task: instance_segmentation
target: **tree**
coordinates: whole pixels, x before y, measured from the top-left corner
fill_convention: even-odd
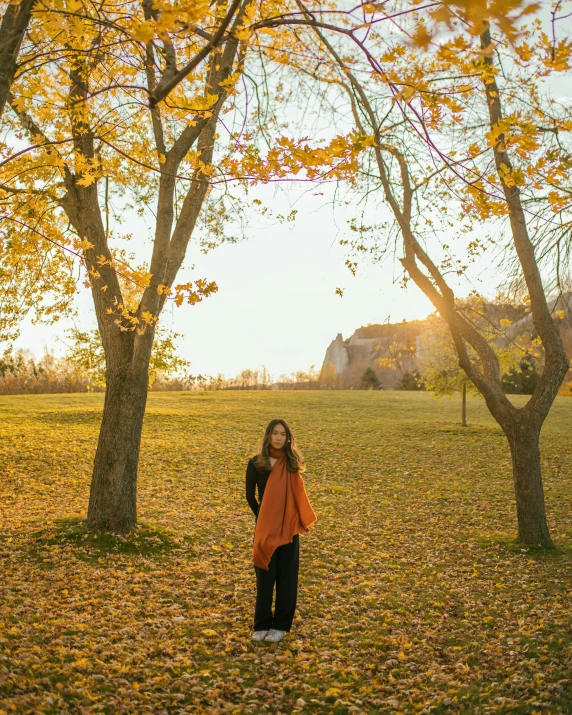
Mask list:
[[[30,22],[32,10],[36,0],[20,0],[15,2],[9,2],[4,12],[0,26],[0,116],[1,118],[17,68],[17,58],[23,38]]]
[[[361,380],[361,384],[364,389],[370,389],[377,390],[382,389],[381,384],[377,376],[372,368],[368,367],[364,372]]]
[[[412,279],[432,302],[450,329],[460,366],[485,399],[488,408],[506,434],[512,457],[519,543],[552,546],[547,524],[540,466],[539,432],[570,364],[551,313],[534,248],[546,235],[541,228],[532,240],[528,231],[536,225],[527,217],[532,209],[536,216],[559,214],[562,238],[551,243],[560,247],[567,233],[565,218],[570,202],[567,152],[561,134],[571,128],[566,109],[542,100],[541,84],[550,73],[569,69],[572,47],[569,41],[552,42],[535,27],[524,29],[518,44],[503,40],[494,42],[489,22],[481,7],[459,10],[460,22],[477,34],[478,43],[452,23],[452,35],[427,52],[432,40],[424,22],[410,29],[415,41],[410,47],[384,40],[385,53],[373,56],[371,46],[359,48],[365,54],[365,67],[360,65],[360,57],[335,48],[318,29],[314,31],[334,62],[323,73],[325,82],[335,82],[346,92],[359,136],[373,138],[372,148],[360,149],[362,177],[366,177],[368,195],[378,189],[392,212],[402,243],[401,263],[407,279]],[[506,217],[509,247],[519,267],[522,284],[528,293],[534,327],[545,353],[544,368],[530,401],[522,408],[514,407],[502,390],[500,365],[495,351],[459,305],[447,273],[462,274],[472,253],[481,249],[477,239],[461,259],[453,260],[446,244],[442,261],[427,245],[426,236],[435,232],[442,211],[445,232],[451,232],[451,206],[458,205],[467,230],[496,216]],[[497,57],[511,66],[502,73]],[[532,57],[540,57],[539,63],[527,61]],[[359,174],[354,173],[351,179],[356,184]],[[552,190],[544,193],[547,180]],[[503,101],[510,108],[503,114]],[[366,79],[373,69],[373,81]]]
[[[420,374],[416,369],[412,371],[406,371],[402,376],[395,389],[409,391],[422,391],[426,390],[426,386]]]
[[[81,331],[74,327],[66,332],[72,342],[68,346],[67,359],[87,376],[87,387],[89,393],[96,388],[105,387],[105,354],[98,330],[86,331]]]
[[[321,370],[319,379],[320,385],[328,389],[334,389],[339,387],[340,379],[336,372],[335,367],[332,362],[328,362]]]
[[[530,355],[526,354],[519,363],[518,368],[513,367],[501,379],[502,388],[506,394],[523,394],[532,395],[538,382],[539,376],[533,361]]]
[[[160,32],[178,26],[193,31],[202,46],[195,48],[195,53],[182,67],[170,66],[168,72],[164,72],[159,83],[149,90],[149,104],[153,107],[157,105],[213,52],[227,40],[226,31],[244,3],[240,0],[232,0],[225,12],[217,18],[219,7],[215,12],[214,26],[204,20],[208,10],[204,7],[198,13],[166,5],[163,9],[167,11],[163,28],[163,18],[148,5],[149,16],[155,21],[155,27],[149,22],[145,27],[135,17],[130,27],[107,17],[103,4],[100,13],[91,14],[81,1],[64,4],[56,2],[52,4],[47,0],[9,0],[0,24],[0,113],[1,117],[17,71],[26,71],[25,64],[30,64],[32,59],[28,53],[25,62],[18,64],[18,57],[24,37],[34,16],[40,24],[51,23],[61,30],[63,26],[59,23],[66,20],[70,22],[66,29],[76,33],[82,32],[87,25],[97,29],[101,27],[113,27],[121,33],[128,29],[134,37],[153,39],[153,29]],[[68,50],[67,33],[58,32],[42,49],[41,57],[42,63],[55,60],[59,53]],[[193,24],[197,20],[203,20],[204,28]]]
[[[450,396],[461,392],[461,426],[467,426],[467,391],[475,391],[474,387],[467,377],[466,373],[460,368],[457,353],[446,322],[438,315],[432,315],[427,320],[427,330],[420,335],[417,359],[420,374],[427,389],[433,392],[436,397]]]
[[[244,184],[257,179],[256,150],[248,132],[242,132],[255,99],[238,91],[250,45],[254,64],[259,69],[261,57],[273,56],[286,63],[298,36],[292,31],[283,43],[276,29],[310,22],[294,3],[277,0],[256,5],[244,0],[225,0],[215,3],[128,2],[118,5],[104,0],[96,6],[80,0],[70,8],[41,6],[31,20],[43,12],[42,22],[31,22],[20,49],[19,63],[23,65],[41,54],[61,49],[56,62],[38,62],[31,72],[19,73],[7,97],[12,113],[2,118],[6,134],[28,142],[23,149],[5,145],[2,181],[3,222],[13,224],[21,241],[17,252],[31,254],[52,245],[64,251],[70,272],[78,261],[86,270],[86,284],[91,290],[106,361],[106,396],[91,485],[88,519],[90,528],[125,532],[135,523],[137,467],[150,361],[157,322],[166,301],[195,303],[216,291],[216,284],[205,279],[174,285],[197,223],[208,233],[201,245],[209,249],[225,238],[220,232],[230,194],[228,190],[215,202],[208,195],[213,186],[242,178]],[[136,264],[121,242],[131,237],[120,225],[122,214],[128,208],[144,213],[145,205],[153,213],[155,226],[150,260]],[[323,28],[348,33],[348,23],[363,28],[363,21],[345,10],[318,8],[312,23]],[[344,16],[340,30],[326,20]],[[222,113],[229,111],[231,121],[221,122]],[[18,319],[18,310],[8,315],[8,322]],[[269,93],[255,88],[256,98]],[[53,279],[54,294],[60,284]]]
[[[186,41],[181,53],[184,62],[180,67],[171,55],[152,89],[143,84],[125,89],[140,90],[144,104],[155,107],[204,63],[212,52],[222,47],[230,37],[229,26],[246,4],[243,0],[233,0],[210,7],[207,3],[197,3],[195,7],[163,2],[160,12],[153,10],[152,4],[128,1],[119,6],[104,1],[97,8],[82,0],[9,0],[0,23],[0,119],[7,103],[16,109],[29,100],[33,102],[40,76],[54,79],[58,74],[57,67],[70,62],[72,54],[85,57],[86,51],[93,58],[94,52],[121,46],[123,59],[130,64],[129,51],[138,56],[145,45],[161,53],[159,38],[171,33],[178,38],[186,33]],[[72,311],[73,281],[71,267],[76,259],[83,260],[82,254],[49,232],[42,231],[39,218],[53,216],[55,196],[46,202],[46,192],[36,187],[34,199],[27,211],[23,207],[14,212],[11,201],[5,201],[0,217],[7,240],[0,243],[0,341],[16,339],[22,319],[31,311],[36,321],[53,322]],[[22,113],[23,125],[32,140],[31,145],[22,149],[13,143],[11,134],[20,139],[20,130],[8,122],[8,139],[0,143],[0,169],[37,146],[66,148],[67,139],[53,140],[43,135],[32,117]],[[25,207],[30,202],[20,186],[13,186],[9,170],[0,184],[0,202],[3,192],[18,192]],[[106,226],[109,219],[109,205],[106,197]],[[96,90],[113,92],[114,82],[108,88]],[[60,108],[55,104],[51,120]],[[103,65],[101,53],[97,62]]]
[[[241,388],[257,388],[268,389],[272,382],[272,378],[265,365],[260,368],[254,370],[250,369],[245,369],[236,377],[228,381],[229,386],[235,386]]]
[[[88,379],[88,392],[97,387],[105,387],[106,373],[106,366],[105,355],[99,331],[97,329],[89,331],[82,331],[75,328],[66,331],[72,342],[66,355],[67,360],[85,375]],[[177,338],[181,337],[179,333],[167,333],[159,323],[155,336],[149,364],[149,389],[153,386],[158,375],[165,376],[171,375],[190,365],[190,362],[177,355],[175,342]]]
[[[535,365],[542,367],[544,358],[540,344],[531,337],[523,319],[514,323],[505,315],[514,314],[520,317],[526,311],[526,307],[507,304],[500,295],[494,303],[488,303],[474,295],[458,303],[477,326],[481,334],[486,337],[499,362],[502,388],[505,394],[532,394],[538,375]],[[457,352],[446,322],[437,313],[426,318],[426,329],[419,337],[419,346],[417,357],[419,368],[428,388],[438,397],[462,392],[462,424],[466,423],[466,394],[478,392],[459,364]]]
[[[382,367],[389,367],[400,373],[402,378],[406,372],[411,372],[408,370],[404,370],[404,364],[410,364],[415,354],[415,336],[411,336],[406,332],[405,334],[397,335],[391,340],[386,345],[387,356],[378,359],[378,364]]]
[[[98,17],[107,20],[98,24],[81,23],[80,31],[68,16],[55,28],[39,28],[29,38],[33,46],[46,40],[45,33],[68,30],[68,53],[54,69],[40,68],[32,80],[28,74],[14,87],[9,128],[15,116],[31,142],[26,152],[11,158],[6,178],[11,219],[26,225],[36,219],[34,229],[55,243],[81,253],[93,299],[106,362],[106,394],[91,486],[88,519],[90,528],[125,532],[136,522],[136,481],[141,432],[149,379],[149,366],[158,318],[167,299],[193,304],[217,290],[215,283],[202,279],[175,287],[175,280],[210,187],[219,117],[242,71],[247,38],[240,39],[245,22],[246,2],[235,15],[224,44],[211,50],[208,63],[171,89],[170,97],[159,105],[148,102],[148,96],[171,80],[194,52],[193,35],[177,27],[167,9],[155,9],[151,2],[130,5],[133,12],[128,26],[122,25],[123,11],[108,2],[98,7]],[[125,204],[130,191],[138,205],[156,201],[156,223],[150,263],[133,268],[124,249],[112,246],[111,240],[120,238],[112,201]],[[190,23],[196,25],[210,9],[202,5],[191,12]],[[217,5],[216,13],[224,11],[224,4]]]
[[[142,22],[140,3],[126,2],[121,7],[102,2],[98,8],[82,1],[56,2],[49,0],[12,0],[6,3],[0,24],[0,119],[7,103],[16,111],[43,94],[38,87],[46,77],[52,84],[58,73],[57,67],[70,62],[73,54],[84,57],[87,51],[93,59],[95,46],[99,51],[105,48],[105,38],[127,50],[140,51],[142,35],[155,47],[154,37],[163,33],[163,15],[170,30],[179,34],[183,28],[192,35],[185,49],[192,55],[188,62],[174,73],[172,64],[151,93],[142,85],[136,89],[148,92],[144,100],[154,106],[228,39],[228,25],[238,11],[240,0],[230,2],[227,14],[221,13],[222,4],[213,10],[203,4],[198,12],[175,6],[164,6],[165,13],[154,21]],[[1,220],[3,237],[0,246],[0,342],[17,338],[22,319],[31,311],[35,320],[54,322],[71,311],[75,284],[73,263],[83,258],[80,252],[53,231],[44,231],[43,223],[55,219],[59,202],[43,181],[29,193],[20,185],[13,183],[10,165],[15,166],[15,160],[42,146],[47,155],[65,147],[71,139],[43,136],[31,113],[22,112],[21,119],[31,141],[26,147],[14,143],[13,139],[22,140],[22,129],[4,116],[6,133],[0,145],[0,166],[3,170],[0,184]],[[61,108],[55,104],[49,122]],[[106,198],[106,224],[109,217],[108,203]],[[107,91],[114,91],[112,82]]]
[[[86,382],[85,375],[72,363],[65,358],[57,358],[47,350],[40,359],[35,359],[29,351],[20,349],[15,351],[9,347],[0,358],[0,394],[26,394],[82,392],[86,390]]]

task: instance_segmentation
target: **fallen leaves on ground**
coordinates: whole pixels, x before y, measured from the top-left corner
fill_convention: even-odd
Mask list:
[[[89,534],[83,526],[102,401],[101,394],[0,397],[0,713],[396,713],[570,713],[572,709],[572,618],[569,599],[572,570],[571,452],[572,399],[558,398],[543,432],[541,448],[549,525],[558,549],[547,553],[513,544],[516,522],[509,449],[504,437],[478,398],[469,402],[470,427],[458,427],[457,402],[438,402],[427,394],[360,392],[250,392],[150,393],[142,446],[139,485],[139,527],[127,537]],[[309,463],[304,482],[318,519],[310,534],[301,536],[301,560],[297,612],[291,632],[278,644],[250,642],[256,591],[251,549],[255,522],[244,495],[244,472],[269,420],[277,415],[288,419]]]

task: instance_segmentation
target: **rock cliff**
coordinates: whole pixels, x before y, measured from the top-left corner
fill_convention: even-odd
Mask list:
[[[424,320],[397,323],[371,324],[357,329],[348,339],[344,339],[340,332],[327,348],[320,375],[321,385],[339,388],[361,388],[364,373],[368,368],[372,369],[384,389],[393,389],[406,372],[416,370],[416,357],[422,334],[425,341],[429,333]],[[534,334],[532,316],[524,304],[492,303],[486,303],[487,318],[496,325],[502,325],[501,320],[507,318],[510,322],[494,341],[498,347],[503,347],[520,335],[526,332]],[[559,326],[567,351],[572,352],[572,292],[567,292],[548,302],[549,308],[554,314],[561,313],[566,315],[566,320]]]
[[[359,328],[345,341],[340,332],[327,348],[320,375],[320,382],[332,387],[345,388],[358,388],[364,372],[368,367],[372,368],[385,389],[395,387],[404,372],[414,369],[415,341],[422,329],[422,321],[413,321],[394,324],[372,324]],[[395,369],[396,359],[399,363],[400,371]]]

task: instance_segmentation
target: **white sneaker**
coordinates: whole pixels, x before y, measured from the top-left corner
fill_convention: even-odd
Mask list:
[[[260,641],[264,640],[266,636],[269,632],[268,630],[258,630],[260,631],[255,631],[253,635],[252,636],[252,640],[255,641]]]
[[[286,633],[285,631],[275,629],[271,628],[268,633],[264,640],[267,641],[277,642],[283,639]]]

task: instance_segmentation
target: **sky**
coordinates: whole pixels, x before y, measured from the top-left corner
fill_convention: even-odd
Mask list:
[[[321,367],[328,345],[340,332],[345,340],[358,328],[369,323],[395,322],[423,318],[434,310],[429,301],[413,283],[405,289],[400,286],[401,266],[391,255],[379,264],[363,258],[354,277],[344,264],[348,250],[338,242],[351,236],[346,221],[352,214],[340,205],[331,206],[333,187],[308,190],[306,185],[297,184],[287,189],[273,185],[257,188],[249,198],[258,196],[276,213],[297,209],[295,222],[281,222],[247,212],[246,237],[237,243],[223,244],[204,255],[196,244],[190,244],[180,282],[201,277],[216,281],[219,291],[193,306],[168,303],[161,317],[164,326],[182,334],[177,343],[179,355],[190,361],[189,373],[193,374],[233,376],[248,368],[254,369],[265,366],[274,378],[313,366]],[[26,348],[39,357],[47,348],[57,356],[66,353],[66,329],[74,325],[86,331],[96,326],[90,291],[80,285],[77,301],[79,315],[72,320],[64,319],[54,325],[32,325],[28,318],[14,347]],[[496,286],[496,275],[481,265],[471,268],[471,280],[460,285],[459,296],[474,288],[492,294]],[[123,229],[133,231],[141,243],[145,226],[137,226],[137,217]],[[146,238],[143,250],[150,251],[150,240]],[[343,297],[335,294],[338,287],[343,290]]]
[[[234,376],[246,369],[266,368],[274,378],[313,366],[320,368],[329,345],[340,332],[345,340],[359,327],[372,323],[394,322],[423,318],[435,310],[430,302],[411,281],[405,289],[400,285],[401,267],[396,258],[390,255],[380,263],[373,263],[367,257],[362,260],[354,277],[344,263],[348,252],[338,241],[352,237],[347,224],[353,213],[334,199],[334,186],[322,186],[318,189],[295,183],[290,185],[270,185],[253,188],[245,205],[247,220],[244,239],[237,243],[225,243],[205,255],[192,240],[178,282],[204,278],[217,283],[219,291],[194,306],[184,305],[178,308],[169,301],[160,318],[165,326],[179,333],[178,354],[190,362],[189,372],[193,374]],[[48,349],[58,357],[66,352],[66,330],[74,325],[83,330],[95,329],[96,323],[90,291],[80,285],[76,301],[78,316],[64,318],[55,325],[33,325],[29,316],[22,324],[21,334],[13,347],[28,349],[39,358]],[[456,295],[460,298],[475,289],[491,299],[503,278],[489,254],[468,268],[467,276],[454,283]],[[121,231],[133,233],[135,237],[128,249],[135,248],[139,258],[149,259],[151,251],[152,221],[132,215],[125,216]],[[295,222],[280,223],[255,214],[247,203],[258,197],[276,213],[288,214],[293,207],[298,211]],[[562,100],[568,100],[567,77],[557,77],[550,80],[552,92]],[[381,220],[384,209],[379,209],[372,222]],[[545,7],[540,17],[550,20]],[[343,296],[336,295],[336,288],[343,288]],[[326,122],[327,133],[335,130]],[[0,343],[0,354],[7,345]]]

